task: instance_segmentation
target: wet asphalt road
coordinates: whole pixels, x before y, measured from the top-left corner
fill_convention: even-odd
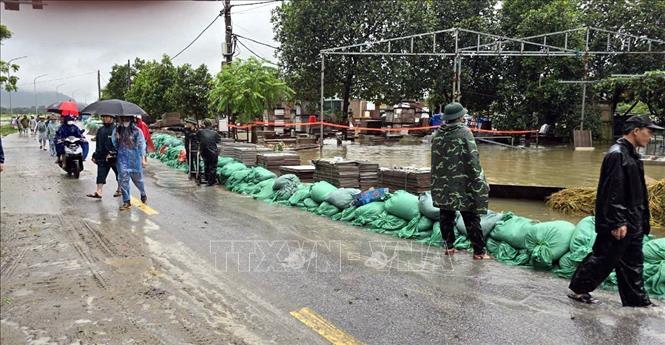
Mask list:
[[[323,337],[290,314],[306,307],[321,315],[337,330],[367,344],[563,344],[665,344],[665,310],[662,306],[646,310],[621,308],[617,293],[600,291],[596,294],[604,303],[594,306],[576,305],[566,298],[567,282],[547,273],[511,267],[495,262],[473,262],[468,254],[460,254],[451,259],[442,255],[440,250],[370,232],[295,209],[271,205],[226,191],[221,187],[197,187],[183,175],[151,159],[147,169],[146,184],[150,207],[159,213],[150,215],[134,207],[130,212],[118,212],[119,200],[111,197],[115,184],[110,183],[101,202],[84,196],[94,190],[95,166],[88,163],[80,180],[68,179],[47,153],[38,151],[35,140],[10,136],[3,139],[7,164],[0,178],[2,214],[60,214],[109,224],[108,231],[129,232],[140,235],[149,255],[168,264],[191,289],[205,283],[208,290],[217,290],[225,299],[216,310],[227,308],[242,329],[234,334],[251,343],[305,344],[326,343]],[[34,192],[37,184],[49,184],[45,192]]]

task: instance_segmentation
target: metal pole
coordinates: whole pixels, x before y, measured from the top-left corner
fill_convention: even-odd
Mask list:
[[[324,86],[325,68],[324,55],[322,52],[321,57],[321,86],[320,109],[320,149],[322,154],[323,148],[323,143],[324,137],[323,139],[324,131],[323,125],[324,117]]]
[[[97,77],[98,95],[98,100],[102,99],[101,98],[101,79],[100,70],[98,70],[97,73]]]
[[[233,56],[232,47],[232,38],[233,34],[231,18],[231,0],[224,0],[224,12],[225,32],[226,48],[225,57],[225,61],[227,64],[232,62],[232,54]]]
[[[11,62],[17,60],[25,58],[27,58],[27,56],[22,56],[14,58],[8,60],[7,63],[7,69],[8,67],[7,75],[8,81],[7,79],[8,84],[11,77]],[[9,107],[10,115],[13,115],[12,101],[11,96],[11,91],[12,90],[8,91],[9,101]]]
[[[47,75],[48,74],[43,74],[38,76],[33,79],[33,86],[34,104],[34,113],[37,114],[37,100],[36,87],[36,83],[37,79],[38,79]]]
[[[585,103],[586,93],[587,83],[583,83],[583,91],[582,100],[581,119],[581,125],[580,129],[583,130],[584,130],[584,126],[585,110]]]

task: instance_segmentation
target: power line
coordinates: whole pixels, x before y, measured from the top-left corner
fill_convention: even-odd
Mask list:
[[[275,2],[279,2],[282,0],[271,0],[267,1],[264,1],[252,3],[249,3],[235,4],[231,6],[233,7],[248,6],[265,4]]]
[[[273,46],[256,40],[243,36],[236,34],[233,35],[250,41],[276,50],[281,50],[281,48],[279,47]]]
[[[240,14],[256,10],[264,7],[269,6],[273,3],[271,2],[275,2],[276,1],[273,1],[266,3],[260,6],[258,6],[254,8],[247,9],[232,13],[235,14]],[[235,4],[234,6],[236,6]]]
[[[241,41],[237,39],[237,36],[235,40],[240,44],[240,45],[246,49],[255,56],[263,61],[273,65],[278,66],[278,64],[264,58],[253,51],[249,48]]]
[[[186,50],[200,38],[207,29],[211,27],[223,14],[224,10],[221,10],[217,16],[213,19],[211,23],[207,26],[196,36],[192,42],[191,42],[186,46],[179,52],[172,57],[171,60],[175,59]]]

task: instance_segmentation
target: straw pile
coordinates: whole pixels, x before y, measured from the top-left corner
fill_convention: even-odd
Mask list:
[[[585,215],[594,213],[596,194],[596,190],[592,188],[569,188],[553,194],[547,199],[547,206],[566,214],[574,214]],[[651,213],[651,223],[652,227],[665,228],[665,179],[661,179],[647,186],[649,197],[649,205]]]

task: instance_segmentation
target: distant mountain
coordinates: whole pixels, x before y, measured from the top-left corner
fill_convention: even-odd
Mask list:
[[[33,92],[20,90],[17,92],[11,92],[11,103],[13,108],[28,107],[33,107],[35,100]],[[54,92],[43,92],[37,91],[37,104],[43,106],[49,105],[57,101],[67,100],[71,98],[69,95]],[[9,108],[9,95],[6,91],[2,90],[0,92],[0,105],[4,108]]]

